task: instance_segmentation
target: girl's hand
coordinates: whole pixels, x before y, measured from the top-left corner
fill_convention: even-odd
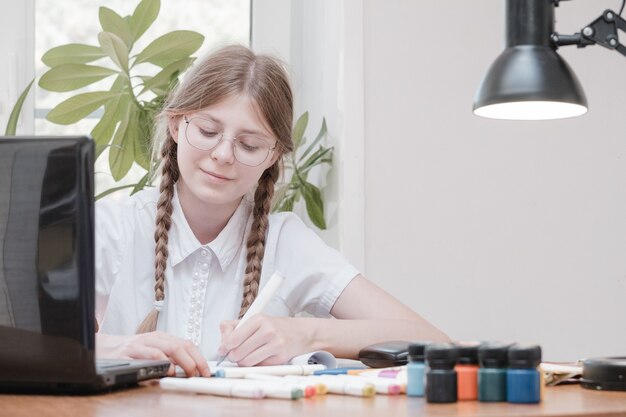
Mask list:
[[[172,364],[168,372],[170,376],[175,375],[175,365],[180,366],[185,372],[187,376],[199,376],[210,377],[210,372],[208,364],[195,345],[191,342],[159,331],[126,336],[112,335],[97,333],[96,356],[102,358],[169,360]]]
[[[235,362],[240,366],[271,365],[284,364],[292,358],[309,350],[312,338],[312,332],[308,331],[304,321],[296,318],[267,316],[262,314],[257,314],[250,318],[238,329],[234,330],[239,321],[225,321],[220,324],[220,329],[222,333],[222,342],[218,350],[219,355],[228,355],[228,360]]]

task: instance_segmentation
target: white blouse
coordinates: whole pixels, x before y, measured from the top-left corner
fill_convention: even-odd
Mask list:
[[[194,342],[207,360],[216,360],[221,336],[219,329],[220,321],[237,319],[243,295],[243,281],[246,262],[245,242],[252,223],[251,215],[253,203],[249,197],[244,198],[225,227],[215,240],[204,246],[199,242],[189,227],[175,193],[168,247],[169,253],[166,271],[164,304],[157,323],[157,329]],[[96,203],[96,315],[102,333],[123,335],[134,334],[139,324],[154,307],[155,214],[159,191],[151,187],[119,202],[108,198]],[[303,311],[318,317],[330,317],[330,311],[342,291],[359,272],[335,250],[328,246],[293,213],[278,213],[269,216],[269,226],[260,284],[261,289],[275,271],[279,271],[285,280],[265,309],[264,314],[276,316],[292,316]]]

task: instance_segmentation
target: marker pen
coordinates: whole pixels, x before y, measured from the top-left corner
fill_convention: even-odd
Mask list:
[[[257,374],[264,374],[281,376],[290,375],[310,375],[317,370],[326,369],[326,365],[316,364],[314,365],[283,365],[269,366],[247,367],[226,367],[216,370],[215,377],[222,378],[244,378],[246,374],[252,373]]]
[[[480,367],[478,371],[478,400],[484,402],[499,402],[506,401],[506,369],[508,361],[508,344],[496,343],[485,343],[478,347],[478,358]]]
[[[297,382],[308,385],[313,385],[316,391],[316,395],[326,395],[328,392],[328,388],[326,384],[322,380],[308,376],[300,376],[290,375],[281,377],[279,376],[273,376],[265,375],[273,378],[280,378],[287,381],[292,381]],[[260,375],[256,375],[257,377]]]
[[[478,396],[478,362],[478,348],[481,344],[477,342],[457,342],[455,345],[458,353],[457,362],[455,369],[457,373],[457,396],[458,400],[476,400]]]
[[[198,393],[232,397],[252,398],[257,399],[265,397],[265,392],[261,387],[248,384],[244,381],[240,380],[230,380],[210,378],[193,377],[189,378],[182,378],[166,377],[159,380],[160,387],[167,390]]]
[[[456,363],[457,355],[456,349],[452,344],[446,343],[440,344],[427,344],[425,351],[425,356],[428,367],[426,374],[426,388],[425,390],[427,402],[434,403],[448,403],[457,401],[457,375],[454,367]]]
[[[318,376],[301,377],[289,375],[285,377],[294,379],[303,378],[322,381],[327,386],[327,392],[331,394],[342,394],[355,396],[368,397],[375,395],[376,391],[374,385],[368,382],[346,380],[346,378],[339,378],[336,376],[330,376],[326,375]]]
[[[262,287],[257,296],[243,316],[238,322],[234,330],[236,330],[254,315],[262,312],[269,301],[282,283],[284,279],[278,271],[275,271],[266,284]],[[216,366],[219,366],[227,357],[229,353],[226,353],[218,358]]]
[[[537,368],[540,364],[541,360],[541,347],[537,345],[525,345],[515,344],[509,348],[508,353],[509,367],[507,371],[507,401],[513,403],[539,403],[541,399],[541,381],[540,374]]]
[[[303,381],[299,381],[287,380],[286,378],[272,375],[256,374],[246,374],[245,379],[249,380],[264,381],[268,383],[275,383],[280,384],[284,386],[288,386],[294,389],[300,390],[305,398],[308,398],[317,394],[317,390],[314,384],[308,384]]]
[[[334,375],[347,374],[352,370],[364,370],[364,368],[362,367],[342,367],[340,368],[333,368],[318,370],[313,372],[313,375]]]
[[[408,354],[407,375],[407,379],[406,392],[407,396],[418,397],[423,397],[425,393],[425,377],[426,367],[424,353],[427,342],[416,342],[409,344]]]
[[[367,375],[388,378],[397,378],[397,376],[407,369],[407,365],[399,366],[385,368],[377,368],[359,369],[349,370],[346,374],[353,375]]]
[[[402,391],[402,386],[393,379],[370,376],[339,375],[336,376],[339,378],[344,378],[349,380],[358,381],[362,381],[370,383],[374,385],[376,393],[386,395],[399,395]]]

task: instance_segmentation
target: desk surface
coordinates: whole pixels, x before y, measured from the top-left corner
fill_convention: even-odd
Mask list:
[[[497,416],[501,417],[530,416],[579,416],[610,417],[626,415],[626,392],[605,392],[582,389],[577,385],[560,386],[547,388],[544,401],[538,405],[518,405],[503,403],[460,402],[451,404],[428,404],[423,398],[378,395],[367,399],[346,396],[328,395],[294,401],[269,399],[258,400],[229,398],[162,391],[155,382],[149,382],[132,389],[94,396],[72,396],[0,395],[0,416],[22,416],[26,417],[61,416],[99,417],[118,416],[173,417],[215,416],[226,417],[232,416],[270,417],[295,416],[328,417],[419,416]]]

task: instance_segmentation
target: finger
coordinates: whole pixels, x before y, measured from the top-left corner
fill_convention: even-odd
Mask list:
[[[230,351],[228,356],[231,361],[239,363],[253,353],[265,345],[272,342],[276,337],[276,331],[272,328],[268,329],[263,327],[260,327],[249,337],[238,346]],[[258,361],[265,359],[266,357],[259,358]]]
[[[231,333],[239,322],[238,320],[225,320],[220,323],[220,331],[222,335],[223,336]]]
[[[237,362],[239,366],[243,366],[247,367],[249,366],[266,365],[278,365],[283,363],[276,354],[280,353],[276,351],[276,347],[271,344],[272,343],[268,343],[258,347],[249,354]]]
[[[168,360],[168,356],[164,352],[159,349],[150,346],[142,345],[135,345],[127,352],[127,356],[132,359],[140,359],[163,360]]]
[[[178,362],[178,364],[185,372],[189,376],[210,376],[208,364],[204,358],[203,358],[198,349],[191,341],[184,341],[176,345],[174,352],[175,358]]]
[[[262,315],[255,315],[236,329],[235,329],[228,335],[222,337],[222,343],[220,347],[224,349],[224,353],[231,351],[239,346],[259,330],[263,323],[263,317],[259,317]]]
[[[199,350],[197,346],[192,343],[188,348],[187,352],[191,357],[194,360],[197,372],[201,376],[206,377],[210,377],[211,375],[208,363]]]
[[[146,345],[154,347],[164,352],[174,364],[179,365],[185,372],[187,376],[196,376],[197,366],[196,361],[190,352],[197,349],[192,342],[159,332],[155,332],[153,333],[148,333],[144,338],[144,342]],[[208,364],[205,363],[208,369]]]
[[[230,350],[225,347],[224,340],[228,338],[232,333],[235,329],[239,321],[229,320],[226,321],[222,321],[219,326],[220,327],[221,337],[220,344],[218,348],[217,352],[219,356],[223,356],[227,354]]]

